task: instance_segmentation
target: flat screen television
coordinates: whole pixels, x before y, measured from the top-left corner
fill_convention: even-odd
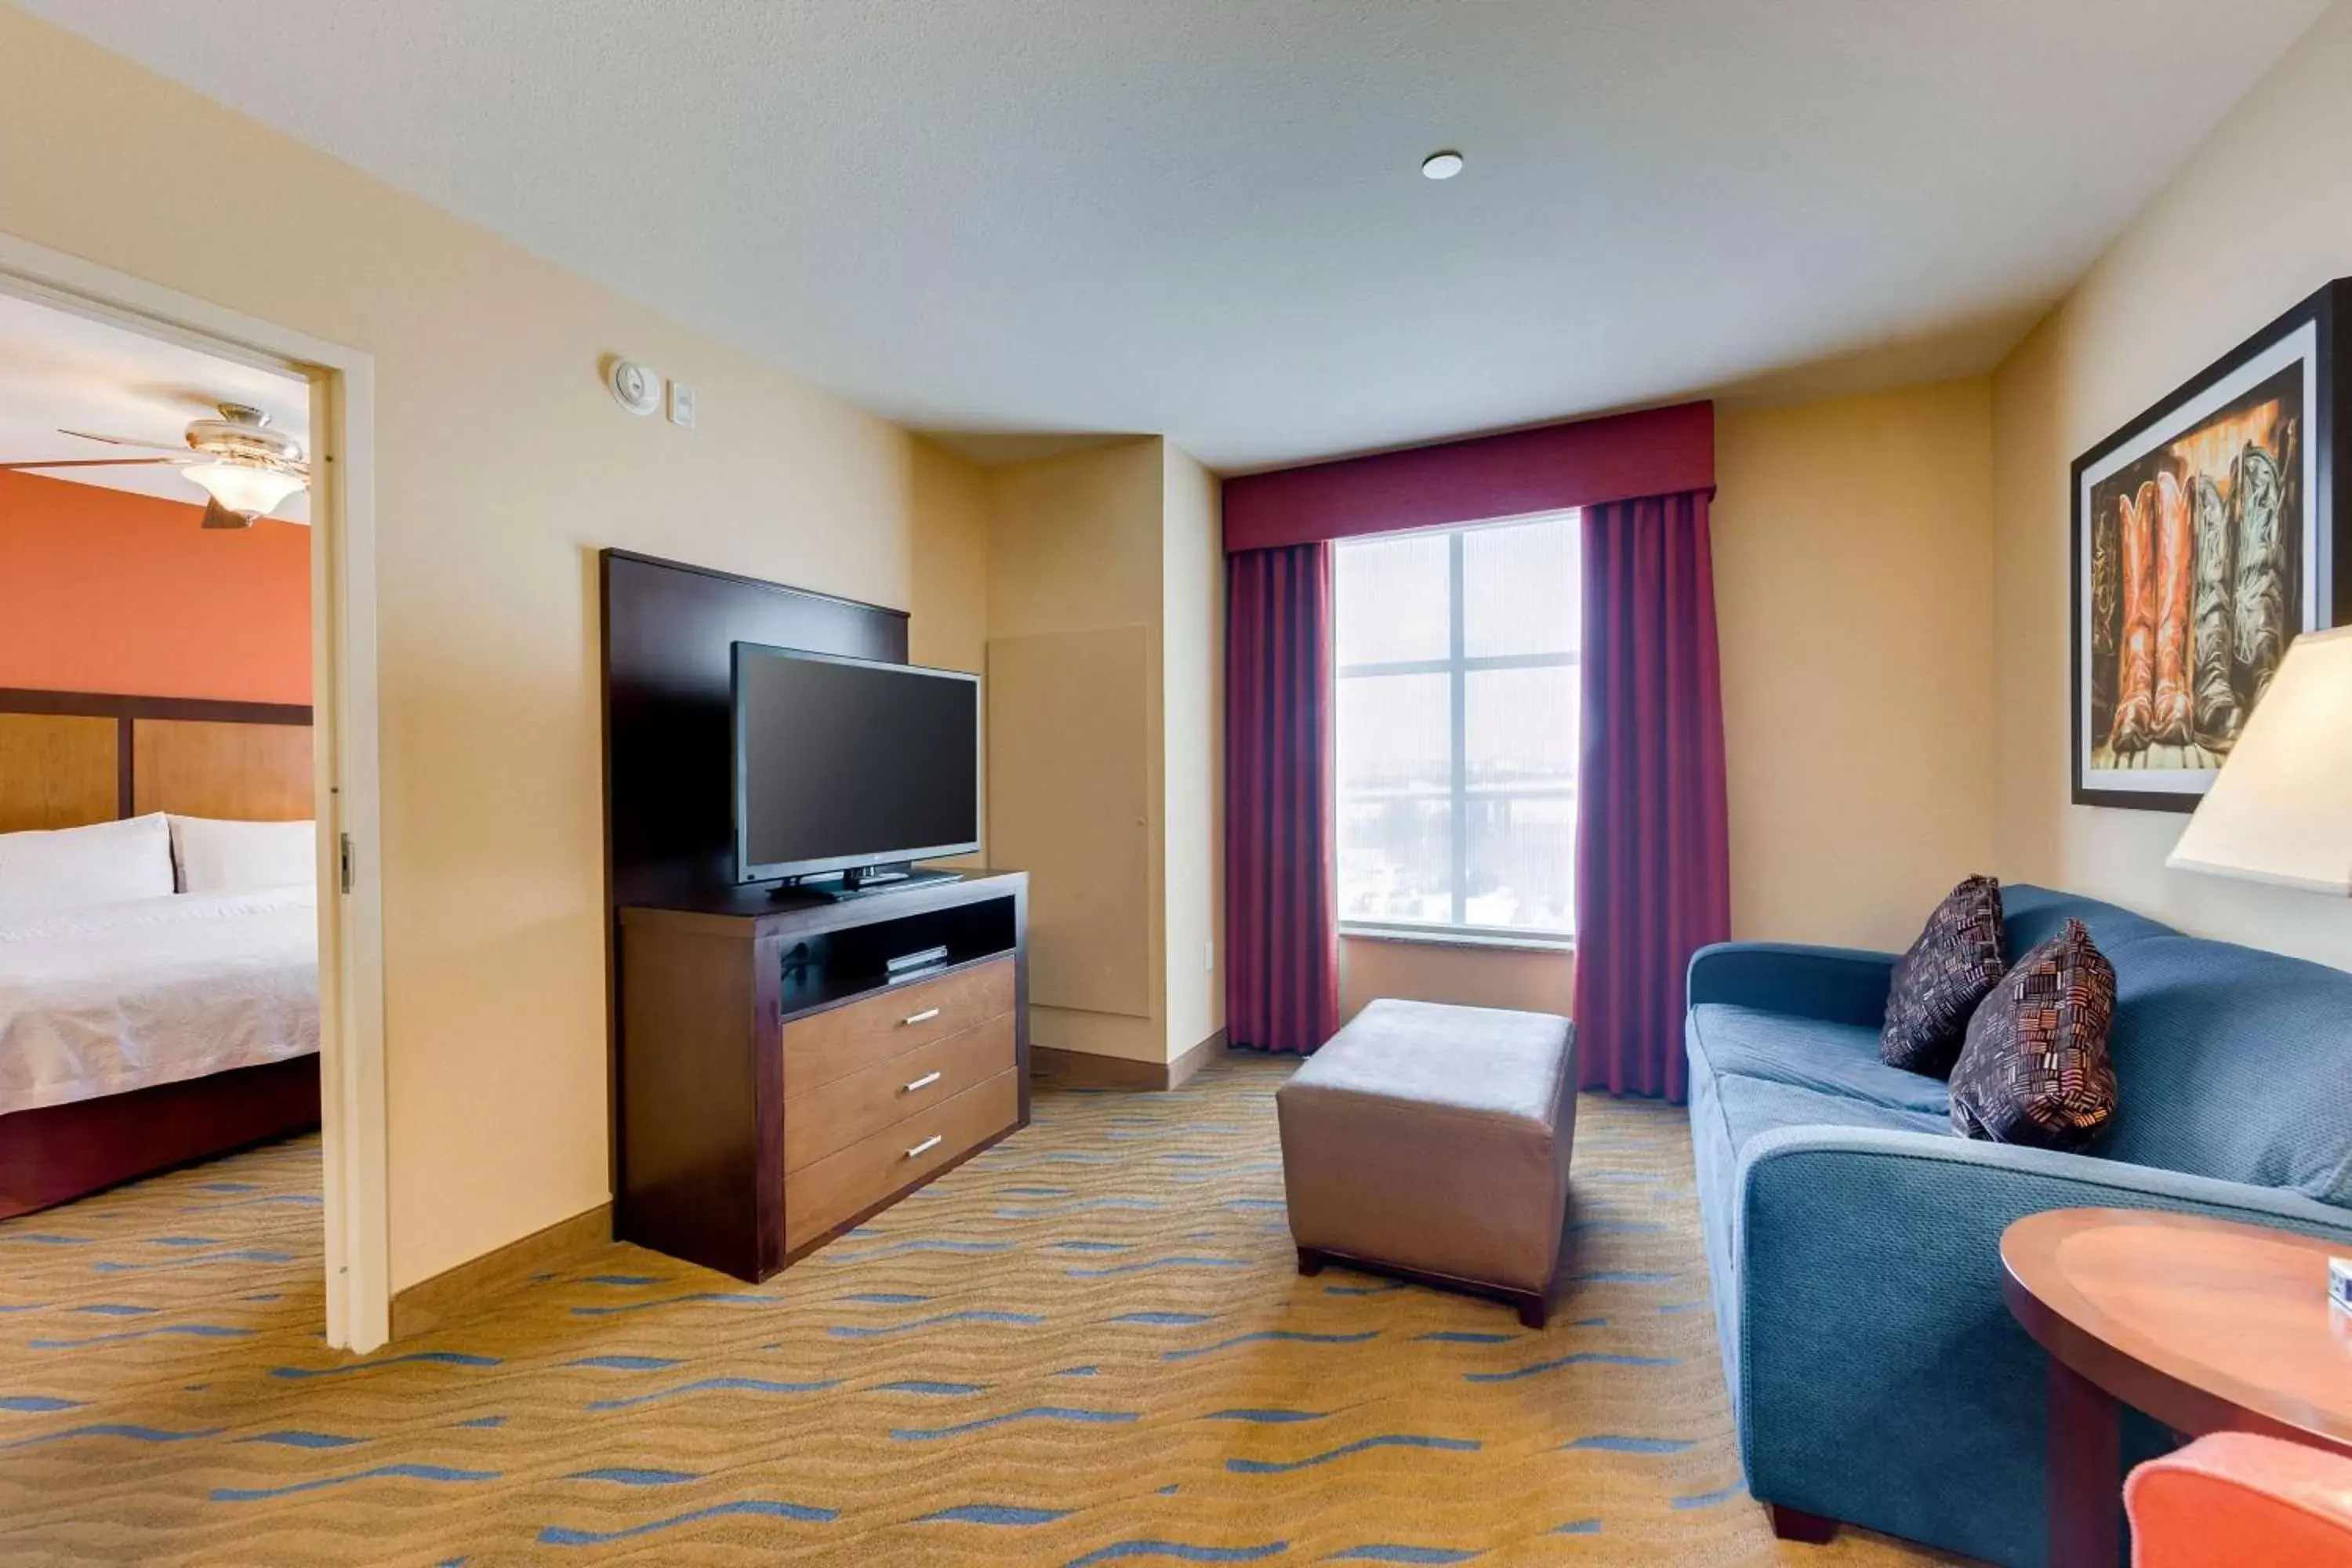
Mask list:
[[[807,879],[840,871],[853,888],[868,872],[887,872],[914,861],[979,849],[979,679],[973,675],[736,641],[732,665],[734,826],[738,883]]]

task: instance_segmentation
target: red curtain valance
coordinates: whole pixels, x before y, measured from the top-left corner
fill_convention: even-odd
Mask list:
[[[1646,411],[1566,423],[1241,477],[1223,483],[1223,546],[1227,553],[1471,521],[1675,493],[1712,490],[1714,484],[1714,405],[1704,401]]]

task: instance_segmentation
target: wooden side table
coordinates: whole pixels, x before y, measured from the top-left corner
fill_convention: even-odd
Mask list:
[[[2011,1225],[2002,1237],[2003,1290],[2011,1313],[2048,1352],[2050,1562],[2052,1568],[2115,1568],[2120,1546],[2120,1405],[2130,1405],[2187,1437],[2231,1429],[2287,1438],[2352,1456],[2352,1325],[2326,1304],[2327,1258],[2352,1255],[2352,1246],[2265,1227],[2155,1211],[2084,1208],[2037,1213]]]

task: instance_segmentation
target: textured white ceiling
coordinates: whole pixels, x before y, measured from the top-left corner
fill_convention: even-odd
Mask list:
[[[257,407],[307,447],[310,390],[305,382],[0,292],[0,462],[158,456],[65,435],[76,429],[184,449],[185,426],[194,419],[216,417],[215,405],[227,400]],[[173,467],[113,467],[42,470],[40,477],[142,494],[201,507],[206,493]],[[307,494],[297,492],[270,514],[279,521],[308,521]]]
[[[19,0],[22,5],[540,252],[911,425],[953,433],[1162,432],[1216,468],[1249,468],[1715,389],[1829,389],[1985,369],[2068,284],[2326,5],[2326,0]],[[1444,185],[1419,177],[1423,154],[1459,146],[1468,170]]]

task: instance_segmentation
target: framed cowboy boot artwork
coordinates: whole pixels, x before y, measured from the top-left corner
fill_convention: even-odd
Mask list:
[[[2295,635],[2352,619],[2352,549],[2337,549],[2338,527],[2352,527],[2352,447],[2340,447],[2352,410],[2337,332],[2352,323],[2352,279],[2318,290],[2073,464],[2073,798],[2075,804],[2189,812],[2210,785]]]

